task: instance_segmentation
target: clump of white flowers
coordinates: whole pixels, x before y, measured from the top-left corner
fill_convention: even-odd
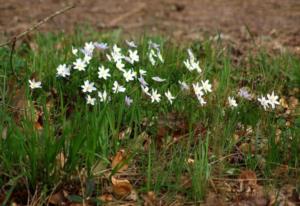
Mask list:
[[[263,105],[264,110],[267,110],[270,106],[273,109],[275,109],[276,105],[279,105],[280,104],[278,100],[279,98],[278,96],[274,94],[274,90],[272,93],[273,94],[267,94],[267,98],[263,96],[261,96],[258,100],[260,103],[262,107]]]
[[[191,71],[195,70],[199,73],[203,72],[202,71],[199,65],[199,61],[197,61],[197,60],[191,50],[192,49],[188,49],[188,54],[189,58],[184,61],[184,64],[189,71]]]
[[[159,63],[164,64],[164,59],[161,50],[161,45],[151,41],[148,42],[147,65],[143,64],[143,68],[138,67],[141,60],[146,58],[140,57],[138,45],[133,41],[126,41],[128,49],[121,49],[116,43],[110,47],[106,42],[86,42],[82,48],[76,47],[72,47],[71,51],[75,58],[72,62],[58,65],[56,69],[56,76],[60,78],[67,78],[67,81],[71,81],[73,72],[77,75],[76,79],[79,79],[83,84],[79,86],[81,88],[81,92],[85,94],[86,104],[90,105],[94,105],[98,103],[103,103],[111,101],[113,97],[121,96],[126,106],[130,107],[134,101],[131,97],[133,91],[140,90],[143,95],[141,95],[152,103],[161,103],[164,98],[172,106],[180,93],[186,94],[190,95],[192,91],[201,106],[207,105],[206,96],[213,91],[212,86],[209,80],[204,78],[200,75],[202,72],[199,61],[193,53],[191,49],[187,49],[187,57],[182,64],[190,72],[196,71],[198,74],[191,78],[186,78],[177,82],[170,87],[164,86],[175,82],[170,82],[167,77],[158,76],[160,73],[156,67]],[[265,96],[260,96],[258,100],[264,109],[272,108],[273,109],[279,104],[278,97],[274,92]],[[96,50],[103,52],[109,62],[102,61],[95,65],[96,59],[90,64]],[[247,100],[252,100],[254,96],[244,87],[238,90],[238,96]],[[34,89],[41,88],[42,83],[33,79],[29,79],[29,88]],[[230,96],[227,99],[229,107],[234,108],[238,106],[236,99]],[[154,70],[157,74],[152,74]],[[178,87],[177,93],[175,88]]]

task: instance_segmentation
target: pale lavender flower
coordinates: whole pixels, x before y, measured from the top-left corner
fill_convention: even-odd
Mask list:
[[[103,42],[94,42],[94,45],[97,49],[104,50],[108,49],[108,44]]]
[[[247,88],[244,87],[240,88],[240,89],[238,93],[239,96],[248,100],[251,100],[252,99],[252,95],[248,92]]]
[[[129,107],[132,103],[133,101],[130,97],[126,96],[125,97],[125,102],[126,106],[128,106]]]

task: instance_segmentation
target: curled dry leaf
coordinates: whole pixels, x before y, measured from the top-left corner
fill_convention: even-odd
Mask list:
[[[150,191],[147,193],[148,194],[143,196],[144,202],[144,206],[152,206],[157,205],[157,199],[155,193],[152,191]]]
[[[104,194],[100,196],[96,199],[98,199],[104,202],[109,202],[113,200],[113,198],[112,194]]]
[[[66,200],[64,196],[64,193],[61,191],[60,191],[56,193],[51,195],[48,200],[48,203],[54,205],[63,205]]]
[[[126,159],[126,153],[124,149],[122,149],[117,152],[117,153],[114,157],[112,161],[112,168],[118,167],[117,171],[120,172],[124,171],[124,170],[128,169],[128,164],[125,163]]]
[[[66,159],[63,152],[59,153],[56,157],[57,163],[57,166],[58,164],[60,168],[64,168],[64,166],[67,160]]]
[[[5,140],[7,137],[7,133],[8,127],[6,126],[5,125],[2,129],[2,135],[1,135],[3,140]]]
[[[116,178],[112,176],[111,180],[113,188],[113,192],[116,197],[119,198],[123,198],[129,195],[132,191],[132,186],[130,182],[126,179],[116,179]]]
[[[241,172],[238,178],[239,180],[240,188],[240,192],[246,191],[250,189],[251,191],[256,189],[257,185],[257,177],[255,172],[250,170],[245,170]]]

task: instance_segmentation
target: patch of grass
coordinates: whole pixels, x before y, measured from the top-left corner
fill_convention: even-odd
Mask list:
[[[162,95],[160,103],[152,103],[149,97],[143,93],[137,80],[127,83],[113,62],[107,61],[106,54],[110,53],[113,44],[118,44],[126,55],[128,48],[121,39],[119,31],[108,34],[100,34],[88,29],[78,31],[71,35],[61,34],[45,34],[37,35],[32,44],[22,44],[14,55],[14,68],[19,76],[15,77],[10,68],[8,48],[0,48],[0,76],[1,82],[0,137],[0,182],[5,186],[2,190],[8,193],[7,199],[14,192],[26,185],[32,193],[37,189],[49,195],[57,184],[61,186],[70,184],[79,177],[78,173],[83,173],[88,178],[105,178],[105,170],[112,170],[110,160],[122,147],[130,154],[128,175],[138,192],[154,191],[167,202],[177,195],[183,196],[189,201],[203,200],[210,186],[209,181],[214,177],[224,177],[233,169],[251,169],[264,178],[271,178],[277,165],[288,165],[291,179],[296,177],[299,169],[300,130],[299,105],[292,106],[291,98],[299,99],[300,60],[289,54],[269,55],[265,52],[250,55],[239,65],[232,64],[230,50],[224,49],[222,42],[209,40],[189,45],[196,58],[200,60],[201,73],[188,71],[183,63],[188,57],[186,45],[175,45],[163,39],[143,37],[138,40],[138,53],[141,60],[133,65],[125,62],[125,69],[147,70],[146,80]],[[71,76],[67,78],[56,77],[56,68],[61,64],[71,65],[78,58],[72,54],[72,47],[81,48],[85,41],[99,41],[108,43],[110,49],[95,53],[85,72],[71,70]],[[86,79],[95,82],[99,91],[108,90],[112,100],[102,103],[97,99],[95,106],[87,105],[86,98],[80,87]],[[182,91],[177,81],[185,81],[190,85],[207,79],[212,83],[212,92],[204,96],[206,104],[201,107],[191,87],[190,91]],[[273,91],[282,98],[281,103],[276,109],[263,110],[256,98]],[[164,61],[153,66],[149,61],[149,40],[159,44]],[[99,65],[104,65],[111,71],[111,78],[106,81],[97,79],[97,72]],[[126,86],[126,93],[113,94],[111,90],[114,80]],[[34,78],[42,82],[42,89],[30,90],[28,80]],[[251,100],[244,99],[237,94],[243,86],[253,95]],[[169,89],[176,98],[171,105],[163,94]],[[239,106],[232,108],[228,105],[228,96],[236,98]],[[100,194],[106,191],[105,186],[100,184],[95,192],[88,195]],[[167,80],[159,83],[150,79],[155,75]],[[128,107],[124,101],[127,94],[134,102]],[[283,105],[284,99],[288,106]]]

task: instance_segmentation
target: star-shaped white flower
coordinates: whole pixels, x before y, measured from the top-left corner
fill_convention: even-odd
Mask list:
[[[271,106],[273,110],[275,107],[275,106],[280,104],[278,100],[279,97],[278,96],[274,94],[274,90],[271,95],[269,94],[267,94],[268,102]]]
[[[33,80],[29,80],[29,86],[32,90],[35,89],[43,87],[42,86],[40,81],[36,81],[35,79],[31,79]]]
[[[149,96],[150,96],[149,89],[149,88],[150,87],[141,85],[141,88],[143,92],[144,93]]]
[[[124,68],[125,66],[122,62],[121,60],[120,60],[116,62],[116,65],[117,69],[118,69],[123,72],[125,72]]]
[[[95,105],[96,98],[93,98],[89,95],[88,94],[86,98],[87,104],[94,105]]]
[[[92,56],[93,52],[95,48],[95,46],[93,42],[86,42],[84,48],[83,49],[83,53],[88,56]]]
[[[128,106],[129,107],[132,103],[133,101],[130,97],[126,96],[125,97],[125,102],[126,106]]]
[[[228,97],[228,100],[229,106],[233,108],[238,106],[237,102],[236,101],[233,97]]]
[[[153,79],[153,80],[157,82],[163,82],[167,80],[165,79],[163,79],[157,76],[151,78]]]
[[[145,76],[147,72],[145,70],[141,69],[139,71],[140,76]]]
[[[127,71],[125,70],[123,73],[123,77],[124,77],[126,82],[133,81],[136,76],[136,71],[135,73],[132,69]]]
[[[212,91],[212,86],[209,82],[209,80],[203,81],[201,80],[202,85],[202,89],[203,89],[205,93],[207,93]]]
[[[105,89],[103,92],[99,91],[98,94],[99,99],[100,97],[100,102],[104,102],[108,99],[108,95]]]
[[[165,91],[165,95],[170,103],[171,105],[173,102],[173,101],[175,98],[171,93],[169,90],[166,92]]]
[[[149,60],[153,67],[156,63],[156,62],[154,58],[155,57],[156,57],[155,51],[152,49],[151,49],[148,56]]]
[[[87,66],[85,61],[79,58],[77,59],[76,60],[73,64],[74,65],[74,69],[80,71],[85,71],[86,66]]]
[[[181,90],[186,90],[186,91],[190,90],[190,88],[188,84],[186,82],[182,81],[179,80],[178,82],[180,85]]]
[[[112,89],[114,93],[124,93],[126,90],[126,88],[121,85],[116,81],[114,81],[113,88]]]
[[[269,101],[263,96],[260,97],[262,98],[258,98],[258,100],[263,107],[265,111],[266,110],[267,110],[269,106]]]
[[[57,76],[64,77],[70,76],[70,68],[65,65],[67,64],[61,64],[63,65],[59,65],[57,68]]]
[[[85,80],[83,85],[81,85],[82,91],[84,93],[90,93],[96,90],[96,89],[93,82],[88,81],[90,80]]]
[[[73,47],[72,45],[72,54],[76,56],[77,56],[78,52],[78,49]]]
[[[144,76],[140,76],[138,79],[138,81],[142,84],[140,85],[147,86],[148,86],[148,84],[143,77]]]
[[[206,102],[203,97],[203,96],[199,94],[200,95],[196,95],[199,102],[201,106],[205,105],[206,103]]]
[[[158,90],[152,89],[151,96],[150,94],[152,104],[154,102],[160,102],[161,95],[156,91]]]
[[[139,58],[138,51],[137,50],[131,51],[133,50],[129,50],[129,62],[132,64],[134,64],[134,62],[139,62]]]
[[[105,66],[100,66],[98,69],[98,77],[99,79],[103,79],[107,80],[111,75],[110,75],[108,67],[106,70],[104,67]]]
[[[199,85],[201,84],[197,83],[195,84],[194,82],[193,87],[194,91],[197,96],[203,96],[204,92],[203,94],[203,87]]]
[[[137,48],[137,46],[134,41],[131,41],[125,40],[126,44],[130,47],[133,48]]]

